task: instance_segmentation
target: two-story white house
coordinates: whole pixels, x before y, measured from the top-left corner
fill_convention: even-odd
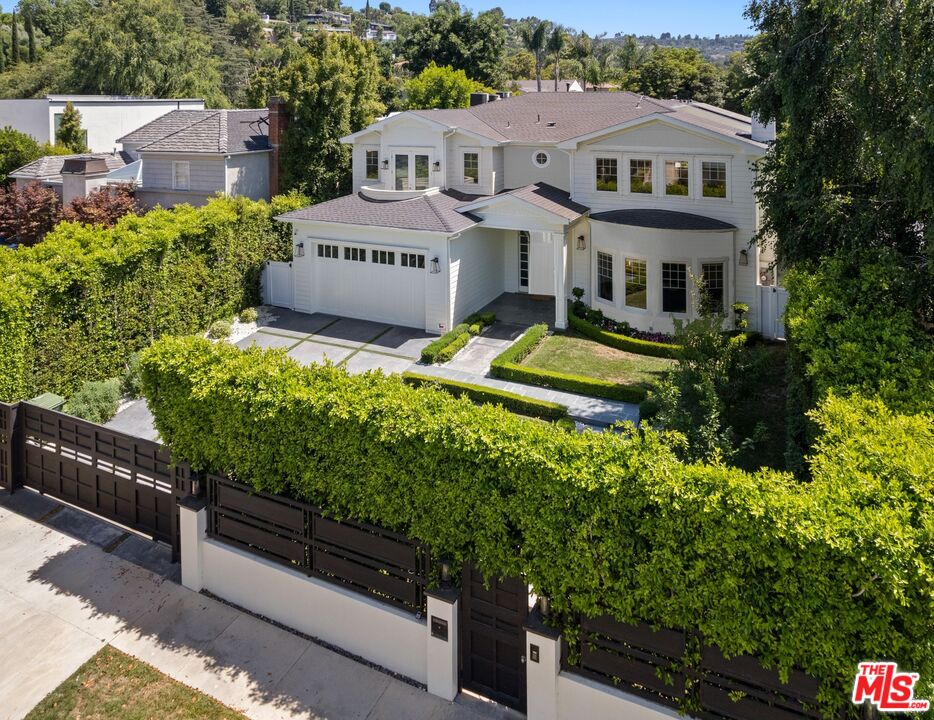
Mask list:
[[[757,306],[759,273],[772,261],[751,242],[760,222],[753,190],[756,162],[766,151],[768,128],[754,127],[750,118],[704,104],[656,100],[625,93],[539,93],[478,103],[467,109],[400,112],[342,139],[353,147],[353,194],[286,214],[280,218],[293,224],[292,308],[306,312],[324,312],[387,322],[443,332],[505,292],[555,297],[555,327],[565,328],[571,289],[583,287],[586,301],[609,316],[644,330],[672,331],[674,319],[695,316],[692,276],[702,276],[714,301],[728,311],[734,301]]]

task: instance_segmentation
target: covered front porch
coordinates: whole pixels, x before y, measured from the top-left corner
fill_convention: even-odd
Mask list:
[[[556,301],[554,296],[531,295],[526,293],[505,292],[482,308],[481,312],[491,312],[496,314],[498,323],[527,327],[541,323],[546,323],[554,329],[556,317],[555,309]]]

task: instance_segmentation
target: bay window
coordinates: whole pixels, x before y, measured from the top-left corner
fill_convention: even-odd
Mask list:
[[[625,258],[625,289],[624,300],[627,307],[642,309],[647,309],[647,261]]]
[[[725,306],[724,262],[706,262],[701,264],[703,286],[702,295],[706,312],[717,314],[722,314]]]
[[[597,296],[601,299],[613,303],[613,259],[611,254],[597,251]]]
[[[687,313],[687,266],[683,263],[670,263],[664,262],[662,266],[662,312],[669,313]]]

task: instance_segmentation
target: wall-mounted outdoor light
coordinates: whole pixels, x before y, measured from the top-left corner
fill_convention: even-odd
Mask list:
[[[439,258],[435,257],[430,260],[430,274],[437,274],[441,272]]]
[[[383,159],[381,164],[383,169],[388,169],[389,167],[389,160],[387,159]]]
[[[435,161],[433,164],[434,171],[440,171],[441,165],[440,161]]]
[[[742,249],[739,256],[739,266],[748,266],[748,250]]]
[[[586,238],[584,234],[577,236],[577,250],[586,250]]]
[[[448,588],[451,584],[451,561],[449,557],[445,556],[441,558],[441,587]]]
[[[295,257],[304,257],[304,246],[303,242],[301,242],[296,244],[294,248],[295,252],[294,253]]]

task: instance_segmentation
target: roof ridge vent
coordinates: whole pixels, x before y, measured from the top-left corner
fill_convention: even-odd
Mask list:
[[[556,121],[550,121],[546,123],[546,125],[547,127],[552,128],[556,126]]]

